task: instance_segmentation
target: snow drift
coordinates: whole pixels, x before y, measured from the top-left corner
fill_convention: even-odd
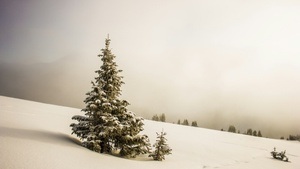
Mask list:
[[[71,116],[84,113],[77,109],[46,104],[0,96],[0,169],[54,169],[64,169],[69,168],[76,169],[89,168],[87,169],[111,168],[150,169],[158,167],[163,168],[219,168],[242,169],[251,169],[255,168],[272,169],[281,168],[300,169],[300,142],[295,142],[255,137],[206,129],[152,121],[145,120],[145,130],[142,132],[149,136],[152,144],[155,142],[156,132],[160,132],[162,129],[166,132],[169,146],[173,149],[172,155],[166,156],[166,160],[162,162],[154,161],[146,156],[140,156],[135,159],[126,159],[106,154],[98,154],[80,146],[80,142],[74,135],[70,135],[72,129],[68,126],[72,123]],[[291,162],[284,162],[273,159],[270,153],[275,146],[279,150],[286,150],[286,154]]]

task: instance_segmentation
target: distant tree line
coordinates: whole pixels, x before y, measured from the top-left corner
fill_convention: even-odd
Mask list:
[[[184,125],[189,126],[190,124],[188,120],[186,119],[185,118],[181,124],[181,120],[179,119],[177,123],[177,124],[182,125]],[[197,121],[192,121],[191,126],[196,127],[198,127]]]
[[[260,137],[262,137],[262,134],[260,130],[256,131],[257,130],[253,130],[250,128],[251,129],[247,129],[247,131],[242,134],[248,135]],[[286,140],[295,141],[300,141],[300,136],[299,134],[297,135],[289,135],[286,139]],[[236,129],[235,126],[231,125],[230,125],[228,129],[228,132],[236,133]],[[283,136],[281,136],[280,139],[283,140],[286,138]],[[226,131],[223,129],[221,129],[221,131]],[[238,133],[240,133],[239,130]]]
[[[198,127],[197,121],[192,121],[191,124],[189,123],[188,119],[185,119],[181,122],[180,118],[177,122],[177,124],[182,125],[197,127]],[[156,121],[166,122],[166,115],[163,113],[160,115],[155,114],[152,118],[151,120]]]
[[[294,141],[298,141],[296,140],[300,141],[300,135],[290,135],[286,138],[286,140]],[[285,139],[283,135],[282,137],[281,135],[280,139],[283,140]]]
[[[166,117],[164,113],[160,115],[157,115],[157,114],[152,117],[153,122],[154,121],[157,121],[166,122]]]
[[[255,129],[254,131],[250,128],[251,129],[247,129],[247,131],[242,134],[248,135],[260,137],[262,137],[262,134],[260,130],[256,131]],[[239,129],[238,132],[237,131],[235,126],[234,125],[230,125],[228,129],[228,133],[229,132],[235,133],[240,133]],[[224,131],[224,129],[221,129],[221,131]]]
[[[290,136],[286,139],[288,140],[295,141],[296,140],[300,141],[300,135],[288,135]]]

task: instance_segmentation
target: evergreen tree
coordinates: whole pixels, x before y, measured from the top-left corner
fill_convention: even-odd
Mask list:
[[[252,135],[252,129],[248,129],[247,131],[247,135]]]
[[[159,118],[161,122],[166,122],[166,118],[164,113],[159,117],[161,118]]]
[[[187,125],[188,127],[189,123],[187,119],[185,119],[182,124],[185,125]]]
[[[159,121],[159,118],[157,114],[153,116],[152,119],[154,121]]]
[[[261,131],[259,130],[257,135],[258,137],[262,137]]]
[[[255,129],[252,134],[254,135],[252,136],[257,136],[257,131]]]
[[[196,127],[198,127],[197,122],[198,121],[192,121],[192,122],[191,126]]]
[[[177,123],[178,124],[180,125],[181,123],[180,118]]]
[[[228,131],[229,132],[236,133],[236,129],[235,126],[231,125],[230,124]]]
[[[165,137],[166,133],[162,131],[159,135],[159,133],[155,133],[157,134],[157,138],[156,143],[152,146],[155,147],[155,151],[150,154],[149,157],[153,157],[154,160],[161,161],[165,159],[165,157],[163,156],[171,154],[172,148],[171,150],[169,146],[168,146],[166,142],[168,140]]]
[[[121,94],[121,85],[125,83],[122,80],[123,77],[118,74],[123,71],[117,69],[117,65],[114,61],[115,55],[113,55],[109,47],[110,43],[110,39],[108,37],[105,41],[105,48],[101,50],[102,54],[98,55],[101,58],[102,64],[99,70],[95,71],[98,75],[92,83],[92,90],[86,93],[87,97],[84,101],[87,106],[81,110],[85,112],[85,116],[76,115],[71,118],[79,122],[70,124],[72,128],[72,133],[76,134],[83,141],[82,145],[94,151],[104,153],[110,153],[114,149],[119,149],[121,154],[121,155],[133,157],[139,154],[144,154],[149,152],[150,144],[147,136],[145,135],[140,136],[138,133],[143,130],[143,119],[139,117],[136,117],[134,113],[127,110],[129,103],[125,100],[120,100],[119,97]]]

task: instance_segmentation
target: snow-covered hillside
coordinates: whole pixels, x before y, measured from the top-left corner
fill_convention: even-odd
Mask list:
[[[172,155],[166,156],[166,160],[162,162],[154,161],[146,156],[141,156],[135,159],[126,159],[104,154],[99,154],[91,151],[80,146],[77,138],[70,134],[71,130],[69,126],[73,115],[82,114],[79,109],[58,106],[17,99],[0,96],[0,169],[64,169],[68,168],[77,169],[121,168],[140,169],[152,169],[158,167],[162,169],[173,168],[215,168],[248,169],[258,168],[267,169],[300,169],[300,142],[295,142],[255,137],[212,130],[151,121],[145,121],[145,128],[144,132],[149,136],[152,144],[155,142],[156,132],[160,132],[162,129],[167,132],[168,143],[173,150]],[[291,162],[283,162],[271,158],[270,153],[273,149],[274,146],[279,150],[286,150],[289,158]]]

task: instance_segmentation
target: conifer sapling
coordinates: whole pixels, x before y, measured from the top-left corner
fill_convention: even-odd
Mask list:
[[[159,161],[165,160],[165,155],[167,155],[171,154],[172,149],[170,149],[170,148],[167,144],[167,139],[165,138],[166,134],[166,133],[162,131],[159,135],[159,133],[155,133],[157,134],[157,138],[156,143],[152,146],[155,147],[155,151],[150,154],[149,157],[153,157],[154,160]]]

